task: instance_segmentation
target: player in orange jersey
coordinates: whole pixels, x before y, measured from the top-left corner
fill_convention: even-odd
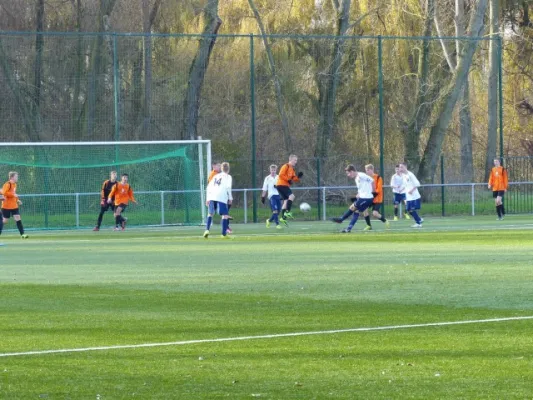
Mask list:
[[[209,175],[208,180],[208,184],[212,180],[214,176],[221,172],[221,163],[219,162],[213,162],[212,165],[212,170]]]
[[[380,213],[381,208],[383,203],[383,181],[382,177],[374,172],[374,166],[371,164],[366,164],[365,167],[365,171],[367,175],[373,178],[375,185],[375,191],[373,194],[374,198],[373,203],[373,208],[372,215],[384,223],[387,229],[390,228],[390,224],[388,220],[383,217]],[[367,225],[364,229],[365,231],[372,230],[368,210],[365,210],[364,216],[366,221]]]
[[[15,221],[20,234],[23,239],[29,238],[27,234],[25,234],[19,211],[19,205],[23,205],[16,192],[19,174],[12,170],[8,175],[9,180],[3,185],[1,193],[3,199],[1,209],[3,221],[0,227],[0,235],[3,228],[3,225],[8,222],[9,218],[12,216]]]
[[[100,201],[101,209],[98,218],[97,223],[93,231],[99,231],[102,221],[104,213],[110,209],[110,207],[113,212],[115,208],[113,201],[111,204],[107,202],[108,197],[112,190],[114,186],[118,185],[117,178],[117,171],[110,171],[110,179],[104,181],[102,185],[101,192],[101,203]],[[111,200],[114,201],[114,199]]]
[[[121,215],[128,205],[129,201],[131,201],[136,204],[138,204],[134,197],[134,194],[132,189],[128,182],[129,177],[128,174],[121,174],[121,182],[117,183],[112,189],[108,197],[107,203],[111,204],[114,197],[115,211],[115,217],[116,225],[114,230],[118,231],[120,226],[122,230],[125,230],[127,219]]]
[[[503,220],[505,215],[505,211],[503,203],[503,199],[504,195],[507,190],[508,186],[508,176],[507,171],[501,164],[499,159],[495,158],[494,161],[494,166],[491,171],[488,183],[488,188],[493,190],[493,197],[495,200],[495,204],[498,217],[498,220]]]
[[[291,208],[295,197],[290,187],[294,183],[298,182],[303,175],[303,171],[296,174],[294,167],[295,167],[299,158],[295,155],[290,155],[288,163],[283,165],[279,172],[275,188],[276,187],[283,202],[281,212],[280,221],[286,225],[287,225],[286,218],[293,218],[291,211]]]

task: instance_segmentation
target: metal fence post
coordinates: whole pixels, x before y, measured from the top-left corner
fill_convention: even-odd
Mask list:
[[[246,225],[247,221],[248,207],[247,197],[247,193],[248,189],[244,189],[244,203],[243,201],[244,209],[244,222]]]
[[[381,34],[378,38],[378,85],[379,107],[379,133],[380,141],[379,145],[380,159],[380,172],[381,176],[385,176],[384,167],[384,115],[383,104],[384,100],[383,87],[383,71],[382,52],[383,54],[382,45],[382,39]],[[382,203],[381,212],[384,216],[385,213],[384,206]]]
[[[323,217],[323,221],[326,221],[327,217],[326,206],[326,187],[322,187],[322,207]]]
[[[322,206],[320,196],[320,190],[317,190],[317,220],[320,220]],[[316,157],[317,181],[317,187],[320,187],[320,174],[321,176],[320,168],[321,166],[320,157]]]
[[[256,188],[256,131],[255,98],[255,77],[254,54],[254,35],[250,33],[250,85],[251,107],[251,138],[252,166],[251,171],[252,177],[251,182],[252,188]],[[253,194],[253,222],[257,222],[257,203],[256,194],[254,190]]]
[[[472,216],[475,216],[475,184],[472,184],[471,187],[471,208]]]
[[[445,155],[441,154],[441,203],[442,215],[444,218],[445,214],[445,189],[444,164],[444,156]]]
[[[163,225],[165,224],[164,207],[164,191],[162,191],[160,192],[161,206],[161,225]],[[201,208],[204,209],[204,207]]]
[[[79,228],[80,222],[80,216],[79,209],[80,211],[79,202],[79,193],[76,193],[75,196],[75,205],[76,223],[76,228]]]

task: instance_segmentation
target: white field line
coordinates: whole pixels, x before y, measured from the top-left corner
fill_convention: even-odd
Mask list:
[[[0,357],[10,357],[34,355],[56,354],[61,353],[72,353],[113,350],[161,347],[170,346],[179,346],[193,344],[212,343],[242,341],[266,339],[272,339],[305,336],[359,332],[366,332],[392,330],[433,327],[473,324],[492,323],[499,322],[529,320],[533,320],[533,316],[520,316],[518,317],[509,317],[475,320],[469,320],[445,322],[439,322],[419,324],[398,325],[375,327],[370,327],[330,330],[261,335],[253,336],[243,336],[223,338],[190,340],[158,343],[149,343],[129,345],[123,345],[105,346],[81,348],[47,350],[5,353],[0,353]]]

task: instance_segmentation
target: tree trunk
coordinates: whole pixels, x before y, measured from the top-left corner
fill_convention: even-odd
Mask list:
[[[461,98],[461,105],[459,109],[460,142],[461,144],[461,174],[463,182],[474,182],[473,160],[472,137],[472,120],[470,106],[469,83],[467,78]],[[456,0],[455,5],[455,27],[456,37],[464,37],[465,34],[466,24],[464,9],[464,0]],[[463,53],[463,41],[456,39],[456,50],[458,63],[462,57]]]
[[[322,157],[326,157],[328,153],[330,143],[334,130],[335,114],[337,91],[340,79],[340,70],[345,49],[345,39],[339,37],[345,35],[349,25],[349,20],[351,0],[343,0],[338,12],[337,37],[334,43],[333,48],[330,65],[327,72],[327,80],[322,107],[322,111],[320,114],[320,121],[318,129],[317,142],[317,156]]]
[[[417,92],[417,98],[413,112],[405,130],[405,160],[411,170],[416,171],[420,162],[420,135],[429,117],[431,110],[431,100],[438,92],[434,93],[438,85],[428,85],[429,75],[429,57],[431,40],[425,39],[423,41],[422,52],[419,53]],[[424,34],[425,38],[431,36],[432,30],[432,24],[435,14],[435,7],[434,0],[427,0],[426,5],[427,8],[426,13]]]
[[[278,113],[281,120],[281,124],[284,142],[285,152],[288,154],[292,153],[292,145],[287,116],[285,112],[284,101],[281,89],[281,84],[277,74],[274,59],[269,41],[268,40],[262,19],[255,5],[254,0],[247,0],[252,10],[260,31],[268,60],[274,85]]]
[[[498,65],[499,61],[498,46],[499,44],[497,39],[498,35],[499,0],[489,0],[489,13],[490,35],[491,39],[489,43],[489,71],[488,94],[488,127],[487,146],[485,168],[485,177],[488,181],[488,175],[492,167],[493,158],[497,156],[497,151],[498,97]]]
[[[71,123],[72,134],[75,140],[80,140],[82,135],[81,132],[81,122],[80,124],[81,112],[80,96],[81,88],[81,82],[83,71],[84,54],[83,49],[83,38],[80,33],[77,38],[76,51],[76,65],[74,81],[74,88],[72,108]],[[78,33],[82,32],[81,22],[82,24],[82,13],[81,0],[76,0],[76,3],[72,0],[73,11],[75,14],[75,20],[76,30]]]
[[[474,182],[473,150],[472,133],[472,121],[470,105],[469,87],[469,83],[467,78],[461,98],[461,104],[459,112],[460,134],[461,158],[461,176],[463,182],[471,183]]]
[[[156,0],[151,12],[149,8],[149,0],[142,0],[143,27],[144,37],[144,60],[145,82],[144,101],[143,124],[143,140],[147,140],[150,139],[151,114],[152,104],[152,45],[151,30],[161,2],[161,0]]]
[[[34,67],[34,90],[32,108],[32,112],[34,119],[34,124],[35,130],[34,134],[36,139],[40,138],[41,131],[40,110],[41,91],[42,73],[42,58],[44,43],[42,34],[39,33],[44,31],[44,9],[45,7],[44,0],[37,0],[36,31],[37,31],[35,48],[36,52],[36,57]]]
[[[101,87],[103,86],[103,82],[98,82],[97,79],[104,71],[102,57],[102,49],[104,41],[104,35],[98,35],[94,41],[91,56],[88,91],[88,97],[86,105],[87,109],[87,128],[86,133],[87,137],[91,137],[94,134],[97,101],[100,97]],[[104,32],[106,28],[105,20],[109,17],[114,7],[116,0],[100,0],[99,4],[98,23],[98,32]]]
[[[454,78],[448,87],[447,94],[437,101],[435,105],[437,118],[431,129],[430,134],[418,173],[419,178],[421,182],[432,182],[438,165],[443,142],[445,137],[446,131],[451,120],[453,111],[466,82],[471,64],[472,64],[473,56],[478,44],[476,40],[471,40],[463,47],[463,56],[459,61]],[[477,9],[472,13],[469,27],[470,33],[470,37],[475,38],[480,37],[483,29],[483,19],[487,4],[487,0],[478,0]]]
[[[189,77],[186,98],[184,104],[184,122],[182,134],[182,139],[196,139],[197,135],[197,127],[199,115],[200,101],[201,91],[208,65],[211,53],[216,41],[216,35],[222,23],[218,15],[219,0],[209,0],[204,12],[205,16],[205,26],[203,31],[203,35],[200,41],[197,53],[192,63],[189,73]]]

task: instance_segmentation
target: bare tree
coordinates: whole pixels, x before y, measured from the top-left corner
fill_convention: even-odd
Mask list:
[[[472,12],[469,25],[470,37],[474,39],[467,42],[463,48],[463,57],[460,58],[455,73],[454,78],[447,87],[446,95],[442,97],[435,103],[436,119],[432,126],[424,154],[419,167],[418,175],[421,181],[428,182],[433,180],[438,165],[443,142],[446,134],[446,131],[451,120],[453,111],[464,87],[478,42],[475,38],[481,37],[483,29],[483,20],[487,4],[487,0],[478,0],[475,12]]]
[[[264,47],[266,52],[271,74],[273,80],[276,98],[277,109],[281,122],[285,150],[288,155],[292,152],[292,145],[287,116],[285,110],[283,97],[281,87],[281,83],[276,71],[276,67],[270,44],[266,34],[265,28],[260,14],[253,0],[248,0],[248,2],[256,20],[261,34]]]
[[[488,126],[487,147],[485,167],[485,177],[488,178],[488,174],[492,167],[493,158],[496,156],[497,142],[498,103],[498,66],[499,58],[498,49],[499,43],[497,39],[498,34],[499,0],[489,0],[489,22],[491,39],[489,45],[489,71],[488,94]]]
[[[222,23],[222,21],[218,15],[219,0],[208,0],[207,6],[204,10],[205,24],[202,37],[199,42],[199,46],[197,52],[190,69],[186,98],[184,104],[184,110],[182,139],[196,139],[197,135],[197,127],[199,115],[200,101],[201,91],[212,51],[216,41],[216,35]]]

